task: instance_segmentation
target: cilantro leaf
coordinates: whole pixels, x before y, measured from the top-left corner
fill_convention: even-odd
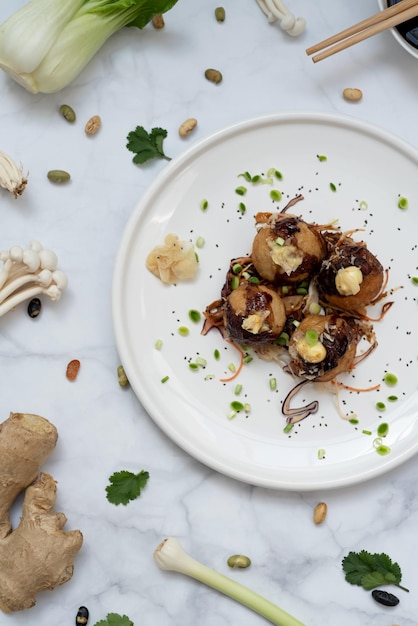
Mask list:
[[[376,553],[372,554],[364,550],[357,552],[349,552],[342,561],[342,566],[345,573],[345,580],[351,584],[361,586],[366,590],[370,590],[378,587],[382,585],[392,584],[406,591],[409,591],[400,584],[402,577],[401,569],[397,563],[392,561],[388,555],[384,553]]]
[[[134,626],[134,623],[125,615],[122,616],[116,613],[108,613],[106,620],[101,620],[93,626]]]
[[[141,491],[147,483],[149,478],[149,473],[143,470],[136,474],[125,470],[116,472],[109,478],[110,484],[106,487],[107,499],[112,503],[116,505],[122,504],[127,505],[129,501],[136,499],[140,495]]]
[[[132,159],[135,164],[142,164],[149,160],[156,158],[162,158],[168,160],[172,160],[164,154],[163,142],[167,135],[167,130],[160,128],[153,128],[149,134],[142,126],[137,126],[135,130],[130,132],[127,137],[128,142],[125,147],[136,155]]]

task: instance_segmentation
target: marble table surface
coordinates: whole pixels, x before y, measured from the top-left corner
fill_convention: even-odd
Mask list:
[[[35,607],[0,617],[3,626],[73,624],[79,605],[88,606],[92,625],[110,613],[126,614],[136,625],[262,626],[266,619],[183,575],[159,571],[153,560],[153,551],[166,536],[177,537],[193,556],[273,601],[308,626],[416,626],[418,622],[417,559],[418,549],[418,458],[414,457],[378,477],[341,488],[294,491],[250,485],[219,473],[189,455],[161,431],[130,388],[120,388],[116,372],[121,361],[115,341],[111,302],[114,264],[125,225],[142,195],[167,165],[162,159],[135,166],[126,147],[126,135],[138,125],[167,128],[166,152],[176,158],[198,142],[231,125],[268,114],[309,111],[343,115],[375,125],[418,148],[417,102],[418,98],[417,61],[399,45],[388,31],[315,65],[304,52],[307,47],[378,11],[375,0],[361,2],[288,0],[288,9],[307,20],[306,32],[292,38],[276,23],[269,23],[255,0],[225,1],[226,21],[220,25],[214,18],[215,1],[181,0],[165,17],[165,28],[125,29],[113,36],[72,84],[55,94],[30,94],[2,72],[0,76],[0,147],[30,172],[27,188],[18,200],[0,188],[0,249],[27,245],[33,238],[55,251],[70,283],[58,302],[43,301],[41,316],[31,320],[23,304],[1,318],[0,368],[4,376],[0,396],[2,421],[12,412],[39,413],[59,429],[58,445],[41,469],[52,474],[58,485],[57,510],[66,512],[66,530],[81,529],[84,539],[70,582],[39,595]],[[363,549],[387,553],[402,567],[403,581],[411,592],[396,591],[401,602],[392,609],[376,603],[368,592],[345,581],[340,562],[345,554]],[[105,488],[113,471],[149,471],[150,479],[138,500],[117,507],[106,500]],[[225,559],[236,552],[248,555],[253,563],[248,570],[229,570]],[[58,168],[69,171],[72,178],[68,185],[56,186],[47,181],[46,172]],[[93,114],[101,115],[102,127],[95,137],[86,138],[83,125]],[[178,136],[177,127],[189,116],[199,120],[195,132],[185,139]],[[321,526],[313,524],[313,509],[320,500],[328,503],[328,516]],[[77,122],[70,126],[57,112],[62,103],[70,104],[77,113]],[[74,383],[66,380],[66,364],[73,359],[80,359],[80,372]],[[215,86],[202,76],[208,66],[222,70],[223,82]],[[346,86],[363,90],[361,102],[347,102],[341,95]],[[24,2],[7,0],[0,4],[0,22]],[[14,525],[19,523],[21,499],[11,511]]]

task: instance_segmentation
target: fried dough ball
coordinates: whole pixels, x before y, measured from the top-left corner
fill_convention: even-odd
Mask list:
[[[323,261],[315,280],[320,300],[324,304],[340,310],[349,311],[363,311],[381,292],[384,280],[384,271],[380,262],[367,248],[364,244],[355,242],[352,238],[346,237],[337,241],[330,253]]]
[[[271,342],[278,338],[284,327],[286,320],[285,306],[280,296],[273,290],[263,285],[255,285],[244,283],[231,292],[224,302],[224,326],[230,338],[240,343],[257,345]]]
[[[260,227],[253,241],[251,256],[256,269],[263,278],[275,284],[285,284],[296,283],[309,277],[317,270],[326,253],[326,245],[322,235],[318,229],[302,220],[296,216],[284,213],[271,214],[267,222]]]
[[[354,319],[341,317],[334,314],[328,315],[309,315],[301,322],[290,338],[289,347],[289,354],[292,359],[288,369],[295,375],[306,380],[313,380],[319,382],[326,382],[331,380],[339,374],[352,370],[353,362],[356,355],[357,345],[363,333]]]

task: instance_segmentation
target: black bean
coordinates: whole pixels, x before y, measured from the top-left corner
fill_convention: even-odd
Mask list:
[[[38,298],[34,298],[29,302],[27,310],[28,314],[31,318],[35,318],[40,314],[41,310],[41,302]]]
[[[399,599],[394,595],[388,592],[381,590],[376,589],[372,591],[372,596],[377,602],[386,606],[395,606],[399,603]]]
[[[89,616],[89,612],[87,608],[84,606],[80,606],[77,613],[76,620],[75,619],[76,626],[85,625],[87,624]]]

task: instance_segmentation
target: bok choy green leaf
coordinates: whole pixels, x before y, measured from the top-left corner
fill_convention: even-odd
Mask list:
[[[164,14],[175,5],[178,0],[32,0],[0,24],[0,67],[31,93],[52,93],[62,89],[75,79],[112,34],[127,26],[143,29],[155,15]]]

